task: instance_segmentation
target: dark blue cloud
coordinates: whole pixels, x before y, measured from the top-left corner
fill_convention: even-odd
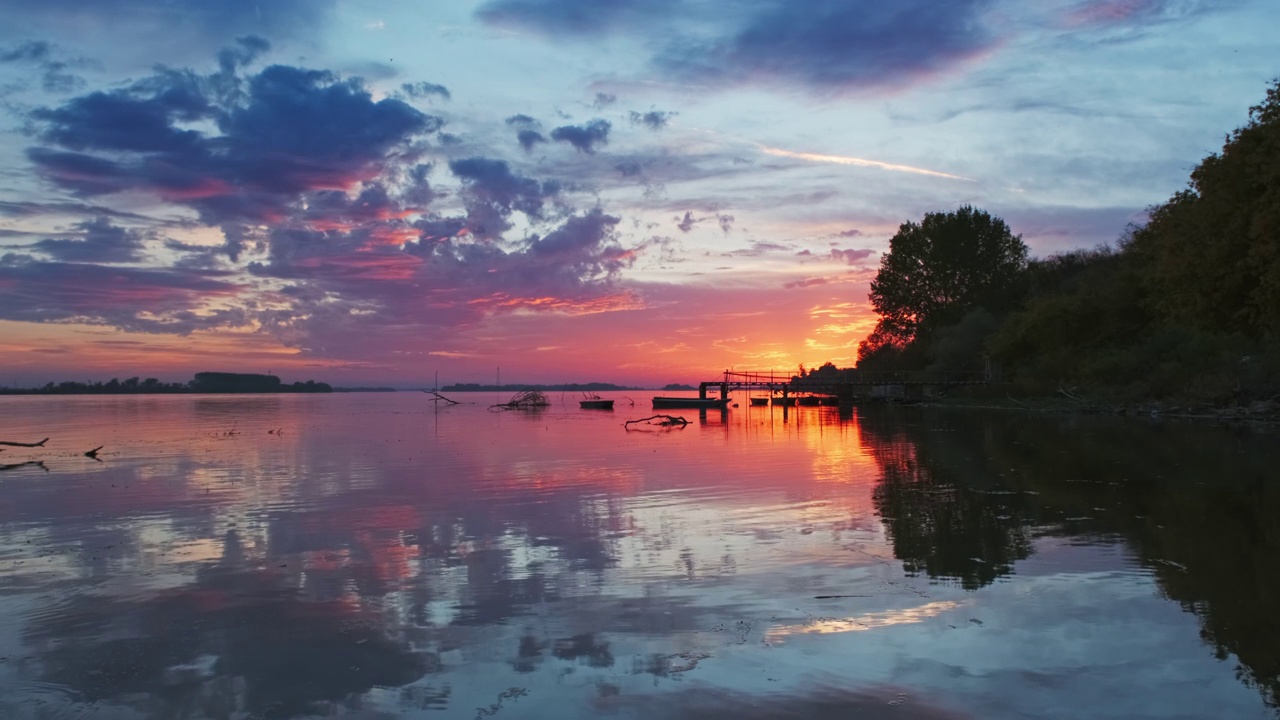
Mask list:
[[[522,129],[517,134],[517,139],[521,147],[527,152],[531,152],[536,145],[540,144],[544,144],[548,142],[547,138],[539,132],[529,129]]]
[[[113,209],[105,206],[74,202],[66,202],[0,201],[0,215],[15,217],[32,217],[50,215],[74,215],[100,217],[111,217],[141,221],[148,221],[152,219],[141,214]]]
[[[492,24],[538,31],[582,35],[592,35],[647,23],[656,17],[668,16],[679,8],[676,0],[604,0],[583,2],[579,0],[490,0],[477,11],[477,16]]]
[[[84,80],[71,72],[72,69],[85,67],[93,64],[83,58],[59,59],[56,55],[54,46],[47,41],[31,40],[12,46],[0,47],[0,64],[23,64],[33,66],[40,72],[41,88],[47,92],[56,93],[69,92],[80,88],[85,84]]]
[[[142,99],[123,92],[95,92],[75,98],[58,108],[36,110],[31,116],[45,125],[45,129],[41,136],[46,142],[79,151],[90,150],[119,151],[143,153],[158,152],[182,153],[191,151],[201,140],[202,134],[193,130],[183,130],[174,126],[175,114],[165,101],[158,97]]]
[[[46,145],[29,149],[27,155],[40,173],[54,184],[85,197],[129,190],[145,190],[197,209],[205,223],[218,226],[231,221],[259,221],[284,215],[301,194],[312,189],[348,187],[379,175],[416,137],[439,130],[444,122],[393,98],[375,102],[357,79],[342,79],[329,72],[275,65],[243,80],[223,73],[207,76],[166,69],[127,88],[78,96],[58,107],[38,110],[31,114]],[[184,128],[183,121],[211,120],[219,131]]]
[[[711,6],[637,0],[585,3],[574,0],[492,0],[477,12],[479,18],[493,24],[517,27],[553,36],[593,38],[612,33],[637,34],[659,49],[652,58],[649,69],[676,80],[707,85],[772,84],[785,87],[796,86],[821,92],[873,88],[891,88],[940,72],[995,46],[999,39],[987,26],[984,15],[992,0],[904,0],[890,3],[879,0],[731,0]],[[724,29],[719,35],[708,35],[705,29],[716,25]],[[698,27],[696,35],[685,28]]]
[[[479,157],[450,161],[450,171],[464,183],[464,197],[470,208],[480,204],[493,205],[508,215],[513,209],[534,218],[540,218],[545,201],[559,193],[559,184],[552,182],[542,182],[514,173],[505,161]]]
[[[142,259],[143,235],[140,231],[113,225],[104,217],[75,224],[77,239],[58,238],[42,240],[28,247],[51,257],[56,260],[68,262],[119,263],[135,262]]]
[[[641,175],[643,170],[641,163],[637,160],[633,159],[627,159],[615,164],[614,168],[624,177],[632,177]]]
[[[607,144],[610,131],[612,126],[608,121],[601,119],[595,119],[579,126],[568,125],[559,127],[552,130],[550,136],[554,141],[568,142],[581,152],[594,153],[597,146]]]
[[[414,83],[405,83],[401,85],[401,92],[406,96],[413,99],[425,99],[432,96],[436,96],[449,101],[452,97],[450,92],[445,86],[427,82],[416,82]]]
[[[665,128],[673,117],[679,113],[668,111],[651,110],[643,113],[634,111],[630,112],[630,120],[633,125],[643,125],[653,130],[659,130]]]
[[[541,123],[533,117],[523,114],[517,114],[506,118],[505,123],[510,126],[515,127],[520,127],[533,128],[540,127]]]
[[[762,80],[784,86],[797,83],[820,91],[872,88],[891,88],[946,70],[994,46],[996,39],[982,21],[982,12],[989,4],[989,0],[906,0],[889,4],[875,0],[813,0],[802,4],[775,4],[755,14],[739,32],[708,43],[674,43],[656,58],[657,67],[678,78],[707,84],[740,84]]]

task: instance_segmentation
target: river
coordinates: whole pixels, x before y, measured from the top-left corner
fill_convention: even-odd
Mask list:
[[[0,717],[9,718],[734,718],[1276,718],[1280,694],[1280,449],[1276,431],[1114,418],[915,408],[755,408],[744,400],[728,412],[666,411],[692,420],[685,429],[622,425],[649,414],[647,393],[619,393],[615,411],[581,411],[575,395],[553,393],[542,411],[494,411],[492,393],[460,395],[461,405],[437,408],[426,394],[399,393],[325,395],[0,397],[0,441],[50,440],[44,448],[0,451]]]

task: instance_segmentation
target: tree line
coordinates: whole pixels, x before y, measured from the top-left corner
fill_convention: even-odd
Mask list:
[[[1205,158],[1191,173],[1187,187],[1149,210],[1146,224],[1130,226],[1115,244],[1030,259],[1026,244],[999,218],[969,206],[902,224],[882,260],[869,297],[880,321],[859,347],[857,368],[942,374],[998,363],[1005,378],[1036,392],[1069,385],[1107,392],[1121,399],[1170,398],[1222,402],[1274,397],[1280,392],[1280,80],[1273,82],[1262,103],[1250,109],[1248,122],[1228,135],[1221,151]]]
[[[196,374],[192,380],[186,383],[164,383],[155,378],[141,380],[135,376],[122,381],[116,378],[106,381],[74,381],[50,382],[39,388],[0,388],[0,395],[35,394],[167,394],[190,393],[325,393],[334,391],[329,384],[310,380],[285,385],[274,375],[238,373],[202,372]]]

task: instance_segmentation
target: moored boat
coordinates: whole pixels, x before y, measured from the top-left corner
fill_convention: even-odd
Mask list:
[[[652,401],[654,409],[725,409],[729,402],[729,398],[704,398],[670,397],[654,396]]]
[[[615,400],[609,399],[592,398],[588,399],[580,400],[580,409],[591,409],[612,410],[614,405]]]
[[[789,397],[776,397],[772,398],[772,404],[782,406],[794,406],[796,403],[796,398],[793,396]]]
[[[769,398],[765,397],[753,397],[749,399],[752,406],[767,406],[769,403]]]
[[[820,405],[820,398],[816,396],[801,396],[796,399],[799,406],[816,406]]]

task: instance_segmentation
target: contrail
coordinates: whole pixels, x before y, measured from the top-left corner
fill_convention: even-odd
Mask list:
[[[817,162],[878,168],[879,169],[917,174],[956,180],[972,182],[972,179],[947,173],[904,165],[887,163],[879,161],[847,156],[843,156],[796,152],[760,145],[756,145],[762,152],[771,155]]]

